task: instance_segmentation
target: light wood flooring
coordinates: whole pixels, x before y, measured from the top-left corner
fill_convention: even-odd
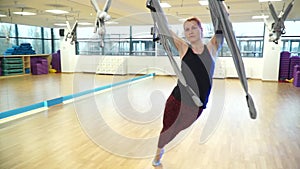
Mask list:
[[[162,124],[163,104],[177,81],[174,77],[164,76],[157,76],[152,78],[115,88],[111,90],[77,99],[73,102],[54,106],[45,111],[16,120],[0,124],[0,169],[6,169],[129,169],[152,169],[151,163],[154,155],[158,137]],[[244,92],[238,79],[214,79],[214,86],[208,107],[194,125],[177,137],[167,148],[162,161],[164,169],[300,169],[300,88],[296,88],[290,83],[264,82],[260,80],[249,80],[249,90],[253,97],[259,116],[254,120],[250,118]],[[48,74],[50,75],[10,77],[0,79],[0,112],[16,108],[49,99],[67,95],[132,78],[135,76],[118,76],[83,74]],[[209,118],[215,107],[222,107],[217,117],[221,119],[216,124],[216,130],[210,132],[210,137],[204,142],[200,142],[200,138],[204,131],[206,126],[215,123]],[[216,92],[220,89],[225,92]]]

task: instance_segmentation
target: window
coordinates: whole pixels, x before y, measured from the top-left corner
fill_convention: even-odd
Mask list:
[[[263,39],[254,37],[250,38],[237,38],[240,40],[238,40],[241,53],[242,56],[245,57],[262,57],[262,49]]]
[[[299,21],[293,22],[295,21],[286,21],[285,24],[285,29],[286,33],[282,35],[281,39],[283,43],[282,42],[282,46],[281,50],[283,51],[287,51],[291,52],[291,56],[300,56],[300,33],[299,31],[300,23]]]
[[[262,57],[263,49],[264,29],[264,23],[262,22],[252,22],[250,23],[246,22],[244,23],[233,23],[233,27],[236,38],[237,43],[241,53],[242,58],[243,57]],[[221,51],[221,56],[231,56],[231,52],[230,51],[226,43],[226,45],[224,45]],[[255,27],[255,29],[252,28]]]
[[[291,53],[296,53],[294,54],[299,55],[300,51],[300,41],[298,40],[296,41],[291,41]]]
[[[298,36],[299,38],[300,34],[299,29],[300,25],[300,21],[285,21],[285,29],[286,33],[282,36]]]
[[[59,34],[59,32],[60,28],[53,28],[53,35],[54,39],[52,39],[53,41],[54,46],[52,47],[54,48],[53,51],[55,52],[60,49],[60,38],[61,38]]]
[[[51,46],[51,40],[45,39],[44,40],[44,53],[47,54],[53,53],[52,52],[52,47],[51,49],[52,44]]]
[[[242,58],[243,57],[262,57],[263,50],[264,28],[264,23],[260,22],[245,22],[243,23],[233,23],[233,30],[236,37],[237,44],[240,50]],[[214,33],[214,29],[212,24],[203,24],[205,39],[204,37],[204,42],[207,43],[213,35]],[[227,57],[232,55],[225,38],[223,46],[220,52],[219,57]],[[253,29],[254,26],[257,29]]]
[[[147,26],[132,26],[134,27],[119,26],[111,27],[107,28],[107,33],[105,37],[105,47],[102,52],[99,42],[101,40],[97,38],[96,34],[94,34],[92,29],[84,28],[78,28],[78,38],[79,44],[80,54],[85,54],[92,53],[106,55],[123,55],[146,56],[166,56],[163,46],[159,43],[153,42],[153,35],[151,35],[151,28],[153,25]],[[250,23],[237,23],[233,24],[234,31],[237,38],[237,43],[240,48],[242,57],[262,57],[264,30],[264,22],[252,22]],[[204,42],[207,43],[211,38],[214,33],[214,29],[212,24],[203,24],[204,34]],[[179,36],[184,38],[183,29],[183,25],[172,25],[172,31],[176,33]],[[231,53],[225,40],[224,44],[219,56],[231,56]],[[178,52],[174,49],[172,49],[173,55],[178,57]],[[253,29],[254,26],[257,29]]]
[[[282,52],[283,51],[289,51],[291,54],[291,56],[300,56],[300,36],[299,39],[289,39],[283,40]]]
[[[6,23],[1,23],[0,21],[0,35],[1,37],[6,36],[15,37],[15,26],[14,24]]]
[[[60,40],[59,35],[59,31],[58,29],[54,30],[53,28],[45,28],[33,26],[23,25],[18,25],[6,23],[0,23],[0,53],[3,54],[7,49],[8,48],[12,48],[14,44],[15,45],[19,45],[22,43],[30,43],[33,49],[37,54],[41,54],[45,53],[48,54],[58,50],[60,46],[59,47]],[[59,37],[53,40],[52,36],[52,32],[54,32],[54,36]],[[17,29],[18,33],[16,35],[16,31]],[[54,44],[54,46],[51,45]]]
[[[43,28],[44,35],[44,39],[52,40],[51,39],[51,28]]]
[[[42,36],[42,34],[41,27],[32,26],[22,25],[18,25],[19,45],[23,43],[30,43],[32,47],[32,48],[35,52],[35,53],[39,54],[43,53]]]
[[[93,32],[94,27],[78,27],[77,30],[78,49],[80,55],[116,55],[151,56],[167,56],[161,43],[153,42],[153,35],[151,35],[151,29],[152,25],[147,26],[110,26],[106,27],[105,48],[100,48],[100,39],[98,34]],[[52,51],[56,52],[60,47],[61,36],[59,34],[61,28],[44,28],[33,26],[21,25],[17,25],[6,23],[0,23],[0,48],[0,52],[3,53],[14,45],[19,45],[22,43],[31,43],[32,46],[36,53],[51,53]],[[264,22],[254,22],[248,23],[244,23],[233,23],[233,27],[237,42],[243,57],[262,57],[264,30]],[[300,55],[300,37],[298,29],[300,26],[300,22],[288,21],[285,22],[286,32],[281,38],[282,42],[282,50],[289,51],[294,55]],[[206,44],[214,33],[212,24],[202,24],[204,31],[204,41]],[[184,37],[182,24],[171,25],[173,31],[181,37]],[[220,52],[219,56],[232,56],[225,39],[222,50]],[[179,56],[176,50],[172,49],[174,56]],[[16,26],[17,28],[18,34],[16,34]]]
[[[41,29],[40,27],[32,26],[22,25],[18,25],[18,34],[20,38],[40,38],[42,37],[41,33]]]
[[[15,26],[14,24],[4,23],[0,23],[0,51],[3,55],[7,48],[11,48],[14,45],[16,45],[16,39],[15,30]]]

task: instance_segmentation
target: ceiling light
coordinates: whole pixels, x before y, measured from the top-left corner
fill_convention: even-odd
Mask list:
[[[274,1],[283,1],[281,0],[258,0],[259,2],[263,2]]]
[[[57,14],[63,14],[70,13],[68,11],[60,10],[44,10],[47,12]]]
[[[179,20],[180,22],[184,22],[188,19],[184,18],[180,18]]]
[[[252,19],[266,19],[270,17],[267,15],[260,15],[258,16],[252,16]]]
[[[67,26],[67,24],[65,23],[54,23],[55,26]]]
[[[7,17],[7,15],[1,14],[0,13],[0,17]]]
[[[13,12],[14,14],[21,15],[26,15],[27,16],[32,15],[36,15],[36,13],[30,12]]]
[[[119,22],[112,21],[108,21],[104,23],[112,25],[115,24],[119,24]]]
[[[205,6],[209,5],[208,4],[208,1],[206,0],[200,0],[198,1],[200,5]]]
[[[92,25],[92,23],[86,22],[79,22],[78,25],[86,26],[91,25]]]
[[[161,5],[160,6],[163,8],[170,8],[172,6],[168,3],[164,2],[159,4]]]

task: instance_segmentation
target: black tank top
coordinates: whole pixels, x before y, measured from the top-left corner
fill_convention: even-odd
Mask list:
[[[214,65],[215,65],[214,61],[210,55],[210,54],[206,45],[204,47],[204,51],[200,54],[195,54],[191,48],[190,46],[182,60],[181,65],[181,70],[184,76],[187,83],[195,92],[199,97],[201,100],[203,104],[202,108],[205,109],[206,107],[211,89],[212,83],[212,78],[214,70]],[[195,106],[195,105],[191,97],[186,90],[182,83],[178,80],[176,87],[173,90],[171,94],[178,100],[183,102],[188,105]]]

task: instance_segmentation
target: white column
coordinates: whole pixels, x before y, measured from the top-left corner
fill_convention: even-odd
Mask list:
[[[75,72],[75,70],[77,62],[76,51],[75,47],[75,43],[71,44],[70,41],[70,39],[67,39],[67,41],[65,41],[65,37],[67,33],[67,32],[66,28],[64,32],[64,37],[61,37],[60,39],[60,43],[61,61],[61,66],[62,72]]]
[[[264,43],[263,58],[264,63],[263,64],[262,80],[269,81],[278,81],[279,71],[280,54],[281,50],[281,42],[279,39],[278,44],[269,41],[269,31],[267,27],[265,29]],[[270,28],[270,24],[272,23],[268,23]]]

